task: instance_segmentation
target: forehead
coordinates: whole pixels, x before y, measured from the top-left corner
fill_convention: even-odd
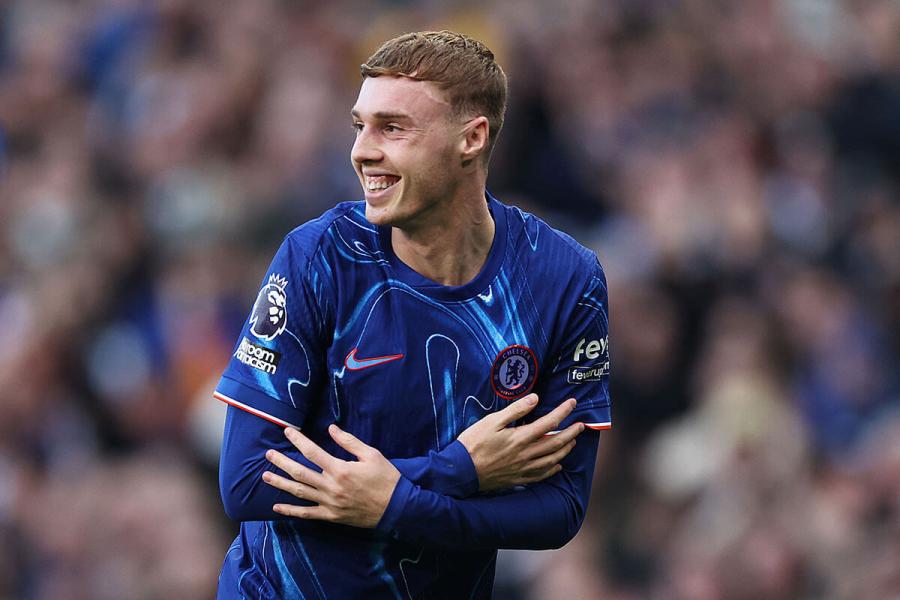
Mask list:
[[[363,81],[357,100],[351,112],[363,118],[370,117],[378,113],[391,114],[405,114],[415,119],[427,120],[445,116],[450,113],[451,107],[446,100],[442,91],[432,82],[415,80],[403,77],[378,76],[380,77],[366,77]]]

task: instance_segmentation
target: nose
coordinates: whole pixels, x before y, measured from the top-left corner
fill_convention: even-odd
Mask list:
[[[383,159],[383,154],[369,127],[363,126],[363,128],[358,132],[351,150],[351,159],[353,163],[358,164],[377,162]]]

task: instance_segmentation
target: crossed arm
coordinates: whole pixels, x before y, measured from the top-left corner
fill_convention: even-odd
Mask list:
[[[425,466],[439,465],[441,455],[403,461],[388,461],[376,450],[333,425],[329,432],[337,443],[359,459],[353,462],[334,458],[298,431],[288,428],[284,434],[299,453],[270,450],[265,456],[283,473],[264,472],[261,479],[273,487],[256,491],[256,500],[273,502],[278,516],[327,521],[375,529],[398,539],[450,547],[500,547],[543,548],[561,546],[577,532],[583,518],[590,487],[598,437],[594,431],[583,434],[576,449],[574,440],[584,429],[578,422],[552,437],[544,434],[556,429],[575,407],[571,400],[533,423],[519,427],[506,427],[532,410],[537,398],[531,395],[483,419],[459,435],[456,452],[471,458],[481,491],[508,490],[503,495],[456,498],[440,491],[452,477],[435,478]],[[513,486],[538,483],[521,490],[509,491]]]
[[[473,495],[479,491],[489,491],[540,480],[558,471],[558,462],[571,448],[580,426],[576,425],[534,447],[530,447],[529,431],[538,438],[548,431],[554,430],[571,411],[571,406],[564,404],[540,420],[524,428],[505,429],[508,424],[525,416],[536,404],[537,396],[531,395],[511,404],[502,411],[489,415],[463,432],[457,440],[439,452],[432,451],[427,456],[403,459],[391,459],[391,464],[407,479],[418,486],[452,497],[461,498]],[[288,518],[273,511],[273,505],[280,503],[297,503],[297,498],[289,493],[263,484],[263,473],[272,466],[264,456],[267,450],[275,450],[274,456],[321,471],[287,439],[282,429],[241,410],[228,407],[220,466],[220,487],[225,510],[230,518],[240,521],[284,519]],[[389,496],[391,490],[376,489]],[[344,462],[332,462],[332,468]]]

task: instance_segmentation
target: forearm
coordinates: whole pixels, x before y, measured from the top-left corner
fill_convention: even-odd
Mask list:
[[[386,512],[378,526],[379,530],[401,541],[455,549],[472,548],[514,548],[535,550],[561,547],[576,534],[583,521],[589,496],[600,433],[587,431],[579,439],[575,448],[563,463],[565,470],[545,481],[519,490],[496,496],[456,499],[424,489],[404,478],[400,480]]]
[[[288,518],[272,511],[273,505],[278,503],[295,504],[310,504],[261,481],[264,471],[273,471],[283,476],[288,476],[271,464],[265,457],[266,450],[277,450],[290,458],[316,470],[320,470],[303,457],[285,437],[280,428],[242,410],[229,406],[226,418],[225,434],[220,461],[220,490],[226,514],[236,521],[281,520]],[[390,460],[406,480],[420,487],[453,497],[463,497],[477,493],[478,478],[470,458],[462,445],[455,442],[440,452],[430,452],[427,456]]]
[[[464,498],[477,494],[479,486],[478,475],[466,449],[459,441],[455,441],[439,452],[431,451],[427,456],[389,460],[400,472],[402,476],[421,488],[454,498]]]

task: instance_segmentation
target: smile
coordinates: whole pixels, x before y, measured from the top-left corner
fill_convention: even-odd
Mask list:
[[[369,191],[376,191],[385,190],[396,184],[400,179],[400,177],[392,175],[365,175],[365,179],[366,189]]]

